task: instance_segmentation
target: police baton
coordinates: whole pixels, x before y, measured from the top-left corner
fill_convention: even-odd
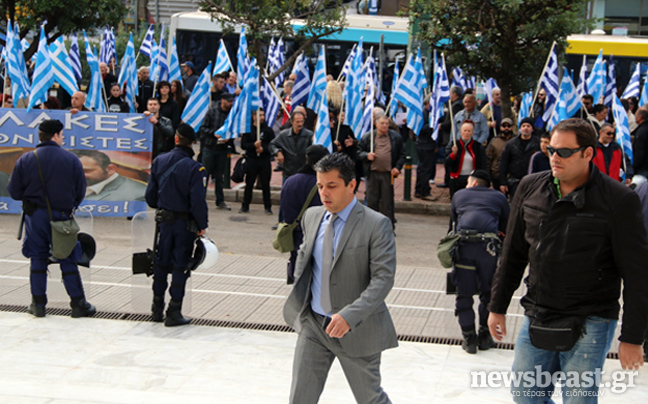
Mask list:
[[[24,210],[21,215],[21,217],[18,231],[17,235],[17,239],[20,240],[21,240],[23,232],[24,223],[25,219],[25,215]]]

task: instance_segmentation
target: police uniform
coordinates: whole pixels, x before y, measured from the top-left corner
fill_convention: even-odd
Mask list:
[[[146,192],[146,202],[150,206],[159,210],[156,216],[160,232],[156,250],[153,287],[154,300],[152,309],[154,320],[161,322],[164,305],[164,295],[168,286],[168,273],[173,274],[169,290],[171,299],[166,315],[165,325],[170,326],[190,323],[180,313],[181,305],[185,292],[185,286],[190,270],[190,261],[197,232],[208,227],[208,210],[205,197],[207,177],[205,169],[202,165],[192,159],[194,153],[190,146],[177,145],[174,149],[157,157],[153,162],[149,181]],[[177,133],[195,142],[195,133],[191,127],[185,124],[179,124]]]
[[[455,231],[462,234],[453,262],[452,283],[456,286],[457,292],[455,310],[464,338],[464,348],[470,353],[476,352],[477,344],[482,351],[489,348],[493,345],[487,326],[488,314],[487,305],[489,304],[492,279],[496,269],[499,243],[498,233],[503,234],[506,228],[510,208],[505,196],[500,192],[484,186],[478,185],[473,187],[457,191],[452,200],[451,209],[451,222],[455,227]],[[473,310],[473,294],[479,289],[479,339],[475,331],[475,314]],[[490,183],[490,178],[486,170],[475,170],[469,176],[485,179]],[[471,351],[467,345],[472,345]]]
[[[63,131],[63,124],[57,120],[45,120],[39,127],[39,132],[52,135],[52,140],[41,141],[36,148],[45,186],[44,191],[36,158],[33,152],[26,153],[17,160],[7,189],[13,199],[23,201],[23,209],[25,213],[25,237],[23,241],[22,254],[30,260],[30,283],[32,298],[32,303],[29,308],[30,313],[40,317],[45,315],[47,275],[51,246],[51,228],[45,193],[46,192],[51,206],[53,221],[68,220],[84,198],[86,187],[86,181],[80,160],[72,153],[61,148],[62,138],[55,137]],[[86,301],[83,287],[77,264],[81,254],[81,247],[78,242],[72,253],[67,258],[53,261],[59,263],[62,273],[62,279],[67,292],[70,297],[73,317],[92,316],[97,310]]]

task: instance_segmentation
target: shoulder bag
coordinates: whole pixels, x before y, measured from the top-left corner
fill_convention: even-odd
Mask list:
[[[317,185],[314,185],[309,194],[300,212],[295,221],[289,224],[284,222],[279,223],[277,228],[275,237],[272,244],[274,249],[281,253],[289,252],[294,250],[294,240],[293,235],[294,229],[298,226],[305,211],[309,206],[317,190]]]

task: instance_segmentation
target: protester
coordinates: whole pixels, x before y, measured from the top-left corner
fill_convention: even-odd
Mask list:
[[[475,123],[469,120],[465,120],[460,126],[460,137],[455,144],[449,143],[446,149],[446,165],[450,171],[450,179],[449,186],[451,199],[457,191],[466,187],[469,174],[474,170],[478,169],[487,170],[487,160],[484,146],[480,143],[474,140],[473,137]]]
[[[252,123],[250,132],[241,135],[241,148],[245,151],[247,164],[245,178],[245,187],[243,201],[239,213],[248,213],[252,197],[253,189],[258,177],[262,191],[263,201],[266,215],[273,215],[270,191],[270,181],[272,172],[270,160],[271,156],[269,149],[270,142],[275,138],[274,133],[265,123],[265,112],[261,109],[258,114],[260,124],[259,133],[257,135],[257,113],[252,111]]]

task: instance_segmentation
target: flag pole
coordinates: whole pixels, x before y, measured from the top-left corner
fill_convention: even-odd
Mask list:
[[[533,111],[533,108],[537,99],[537,98],[540,88],[542,82],[542,78],[544,75],[554,49],[556,44],[556,42],[554,41],[551,48],[541,74],[540,79],[538,82],[532,103],[529,110],[529,117]]]
[[[452,108],[452,103],[449,99],[449,112],[451,120],[451,133],[453,140],[453,144],[456,145],[455,127],[454,116]],[[444,53],[441,53],[441,56],[443,63],[444,70],[447,72],[447,68]]]
[[[339,135],[341,124],[341,116],[344,111],[344,109],[346,102],[343,100],[340,113],[338,115],[337,119],[338,121],[337,128],[336,132],[335,141],[339,141]]]
[[[371,111],[370,122],[371,122],[370,127],[370,152],[373,153],[374,151],[374,138],[373,133],[374,127],[373,110]]]
[[[390,96],[390,99],[388,104],[387,106],[386,115],[389,115],[389,111],[392,103],[395,91],[394,90]],[[406,70],[409,64],[409,57],[403,69],[403,71],[401,74],[401,79],[402,77],[402,76]],[[398,89],[398,85],[400,84],[400,78],[397,83],[396,90]]]
[[[277,97],[285,113],[290,116],[290,113],[287,108],[281,97],[271,81],[267,79],[267,73],[264,68],[263,71],[263,76],[266,80],[272,90]]]

